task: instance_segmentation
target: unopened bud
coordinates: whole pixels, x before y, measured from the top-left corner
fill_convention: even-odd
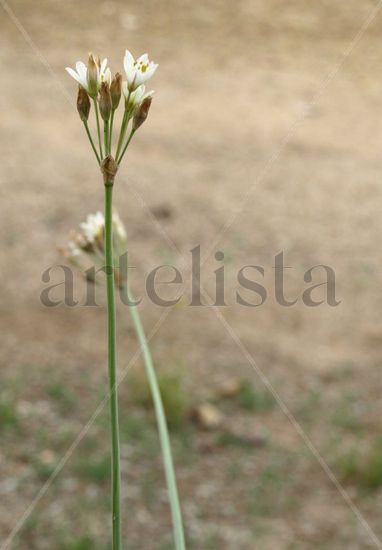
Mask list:
[[[112,102],[110,90],[108,83],[102,81],[99,97],[99,101],[100,113],[104,121],[108,121],[110,117],[111,113],[112,106]]]
[[[77,99],[77,109],[80,117],[83,122],[85,122],[88,120],[90,108],[91,107],[90,100],[88,94],[85,89],[81,86],[79,86],[78,94]]]
[[[148,115],[152,100],[152,96],[147,96],[142,102],[136,109],[134,114],[133,123],[132,128],[133,126],[133,130],[137,130],[145,121]]]
[[[121,96],[122,84],[122,76],[120,73],[116,73],[111,83],[110,88],[111,97],[112,103],[112,108],[113,110],[117,109],[118,106],[120,101]]]
[[[105,157],[105,158],[102,162],[101,166],[101,170],[103,174],[104,178],[104,184],[107,185],[113,185],[115,176],[117,172],[118,168],[118,166],[112,155],[109,155]]]
[[[87,73],[88,91],[90,96],[94,98],[98,92],[98,83],[99,65],[97,60],[93,54],[89,54]]]

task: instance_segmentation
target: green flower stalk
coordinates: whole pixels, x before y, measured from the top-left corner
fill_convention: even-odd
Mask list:
[[[122,77],[118,72],[112,81],[106,58],[102,61],[90,54],[87,67],[83,62],[76,62],[76,70],[67,67],[68,72],[80,85],[77,100],[77,110],[85,128],[86,133],[103,175],[104,187],[104,216],[100,213],[88,216],[87,221],[81,224],[81,232],[76,234],[67,246],[66,255],[74,265],[81,267],[81,256],[88,255],[91,259],[105,268],[106,278],[108,352],[108,366],[112,469],[111,475],[112,491],[112,550],[122,550],[122,543],[120,447],[117,370],[115,285],[122,291],[132,304],[131,295],[127,284],[119,270],[117,261],[126,248],[126,233],[117,215],[113,211],[113,189],[118,168],[134,135],[147,118],[152,99],[153,92],[146,93],[144,84],[155,72],[157,65],[149,61],[147,53],[136,60],[126,49],[124,60],[126,81],[122,82]],[[171,509],[176,550],[185,550],[185,545],[182,518],[166,420],[158,383],[151,355],[136,306],[130,306],[129,311],[142,351],[148,379],[153,399],[162,451]],[[123,92],[125,100],[124,105],[125,109],[118,140],[115,156],[112,155],[112,145],[114,114],[118,107]],[[95,144],[88,125],[88,120],[92,101],[94,106],[98,141],[98,150]],[[101,138],[100,114],[104,125],[103,144]]]

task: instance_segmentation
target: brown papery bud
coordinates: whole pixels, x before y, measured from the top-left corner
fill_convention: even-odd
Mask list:
[[[104,121],[108,121],[110,117],[112,108],[112,101],[110,89],[108,83],[102,82],[99,95],[99,101],[100,113]]]
[[[103,174],[104,178],[104,184],[107,185],[113,185],[115,176],[118,170],[118,166],[112,155],[108,155],[102,162],[101,166],[101,170]]]
[[[78,94],[77,99],[77,109],[80,117],[83,122],[86,122],[88,119],[91,106],[90,100],[88,94],[85,89],[81,86],[79,86]]]
[[[116,73],[111,83],[110,90],[112,102],[112,108],[113,110],[117,109],[118,106],[120,101],[121,96],[122,84],[122,76],[120,73]]]
[[[138,129],[145,121],[148,115],[152,100],[152,96],[147,96],[142,102],[136,109],[134,115],[133,121],[133,125],[132,126],[134,131]]]
[[[98,90],[98,83],[99,63],[92,53],[89,54],[87,73],[87,78],[89,95],[94,98],[97,94]]]

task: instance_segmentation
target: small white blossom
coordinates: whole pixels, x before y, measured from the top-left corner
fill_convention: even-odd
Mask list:
[[[79,60],[76,64],[76,70],[66,66],[66,70],[89,94],[88,74],[88,70],[86,64]],[[97,85],[99,90],[102,82],[107,82],[110,86],[112,78],[110,69],[107,66],[107,59],[105,58],[100,65],[101,66],[97,65]]]
[[[137,88],[133,92],[129,92],[128,84],[125,80],[122,85],[122,89],[126,100],[128,100],[128,104],[130,108],[133,108],[141,103],[146,97],[153,96],[154,92],[153,90],[149,91],[150,92],[145,92],[145,85],[142,85]]]
[[[77,245],[76,242],[72,241],[70,241],[67,243],[67,247],[66,251],[68,256],[71,257],[75,257],[80,255],[81,253],[81,251]]]
[[[88,243],[93,243],[103,235],[104,225],[104,216],[100,211],[95,214],[89,214],[87,217],[85,222],[80,223],[80,228],[84,236]]]
[[[158,65],[151,61],[150,62],[147,54],[141,55],[136,61],[131,53],[127,49],[124,57],[124,69],[126,74],[127,84],[128,89],[132,92],[141,85],[149,79],[154,73]]]
[[[87,273],[86,269],[89,264],[89,260],[99,270],[103,269],[105,265],[105,255],[104,244],[105,222],[103,213],[97,212],[94,214],[89,214],[84,222],[80,223],[80,230],[72,232],[65,247],[60,247],[59,251],[69,262]],[[113,233],[113,243],[115,278],[115,283],[118,285],[124,284],[126,276],[121,268],[120,264],[122,256],[127,253],[127,237],[126,230],[117,212],[115,210],[112,215]],[[92,280],[92,282],[98,282],[98,276],[96,280]]]

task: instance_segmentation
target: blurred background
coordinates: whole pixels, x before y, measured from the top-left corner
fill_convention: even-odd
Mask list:
[[[380,216],[382,159],[381,40],[382,14],[371,17],[376,1],[300,0],[236,1],[38,1],[0,1],[1,123],[1,282],[0,495],[0,539],[3,544],[102,400],[107,385],[105,315],[101,291],[99,307],[44,307],[40,301],[45,269],[63,262],[56,249],[89,213],[103,208],[103,184],[75,107],[77,85],[63,70],[92,51],[108,59],[113,72],[121,69],[125,47],[137,55],[147,52],[160,66],[150,85],[156,92],[149,119],[135,137],[118,175],[114,202],[128,230],[130,261],[136,268],[131,282],[135,292],[143,297],[139,310],[150,339],[168,414],[189,549],[354,549],[379,547],[367,526],[358,519],[262,381],[257,368],[261,370],[301,426],[377,537],[382,537],[382,419],[380,362],[382,353]],[[45,493],[23,518],[9,548],[83,550],[109,548],[109,461],[108,408],[102,410]],[[126,307],[119,304],[119,368],[128,370],[120,390],[125,548],[162,550],[172,548],[171,522],[153,413],[140,358],[131,363],[138,349]],[[175,264],[187,278],[190,250],[199,244],[206,260],[201,274],[204,287],[214,297],[214,271],[224,263],[214,258],[216,251],[224,252],[227,307],[189,307],[189,291],[172,311],[153,305],[144,294],[144,276],[159,264]],[[305,307],[301,299],[305,271],[318,263],[335,269],[338,306]],[[263,265],[267,300],[257,309],[236,304],[237,272],[244,265]],[[274,256],[284,250],[286,266],[285,293],[289,300],[299,298],[294,307],[280,307],[274,296]],[[84,294],[83,278],[75,272],[76,297]],[[52,272],[52,284],[63,281],[60,269]],[[369,17],[369,26],[358,41],[352,42]]]

